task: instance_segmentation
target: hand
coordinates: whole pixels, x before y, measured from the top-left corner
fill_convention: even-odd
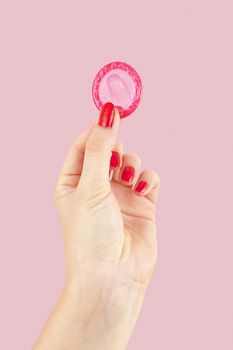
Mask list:
[[[159,177],[153,170],[145,170],[140,174],[141,159],[135,154],[123,154],[121,143],[116,139],[120,121],[118,110],[110,103],[106,103],[101,112],[98,122],[94,124],[75,140],[69,152],[60,174],[55,193],[55,200],[64,235],[64,240],[67,271],[66,285],[59,301],[39,341],[46,343],[48,325],[56,323],[54,319],[65,312],[67,318],[72,319],[72,326],[75,330],[74,340],[67,340],[67,349],[124,349],[134,325],[156,262],[157,252],[155,218],[155,207],[159,186]],[[109,181],[109,169],[114,170],[113,179]],[[47,349],[64,349],[61,347],[54,347],[52,342]],[[66,332],[64,338],[69,339]]]

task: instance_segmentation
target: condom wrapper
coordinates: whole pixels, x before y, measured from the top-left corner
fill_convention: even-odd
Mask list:
[[[124,118],[130,115],[138,106],[141,100],[142,90],[142,83],[140,77],[133,67],[126,63],[117,61],[118,62],[113,62],[106,65],[97,73],[94,79],[92,87],[92,94],[95,104],[100,111],[102,107],[106,102],[111,102],[118,110],[121,118]]]

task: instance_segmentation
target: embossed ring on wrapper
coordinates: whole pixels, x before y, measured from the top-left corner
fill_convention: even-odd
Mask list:
[[[92,95],[96,106],[100,110],[105,102],[112,102],[119,111],[121,119],[130,115],[138,106],[140,102],[142,93],[142,84],[141,79],[135,69],[128,64],[123,62],[116,61],[108,64],[103,67],[96,75],[93,82],[92,89]]]

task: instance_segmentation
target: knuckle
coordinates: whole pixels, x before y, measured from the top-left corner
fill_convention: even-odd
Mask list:
[[[102,153],[104,153],[109,150],[107,149],[109,148],[107,144],[103,142],[104,141],[100,139],[96,139],[94,140],[90,140],[87,142],[85,151],[91,154]]]
[[[121,141],[117,141],[116,145],[115,149],[116,147],[116,150],[122,152],[123,146],[123,145]]]
[[[156,171],[152,170],[151,170],[153,181],[156,187],[159,187],[160,185],[160,177]]]
[[[159,174],[155,171],[151,169],[147,170],[144,170],[143,172],[143,176],[145,176],[151,179],[154,184],[155,187],[156,185],[156,187],[160,185],[160,178]]]
[[[140,165],[142,164],[142,160],[141,159],[136,153],[131,152],[129,153],[124,154],[124,157],[127,159],[128,158],[133,160],[139,164]]]

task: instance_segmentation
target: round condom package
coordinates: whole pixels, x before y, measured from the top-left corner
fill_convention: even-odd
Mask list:
[[[113,62],[104,66],[96,75],[93,82],[92,89],[92,95],[96,106],[100,110],[105,103],[108,102],[112,102],[119,111],[121,119],[122,118],[129,116],[138,106],[140,102],[142,93],[142,84],[141,79],[137,72],[129,64],[122,62]]]

